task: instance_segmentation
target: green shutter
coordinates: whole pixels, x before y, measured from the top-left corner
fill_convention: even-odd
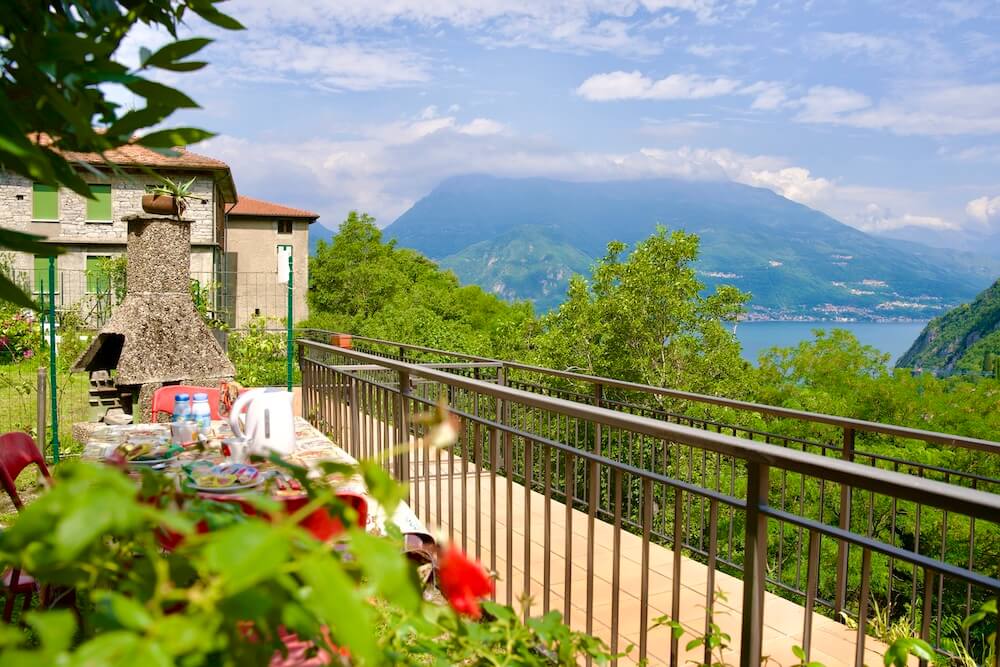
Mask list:
[[[87,292],[92,294],[108,292],[110,285],[110,277],[105,269],[104,262],[110,259],[110,256],[86,256],[86,272]]]
[[[36,295],[45,295],[47,298],[48,292],[49,264],[49,257],[36,255],[34,258],[34,269],[33,292]]]
[[[58,187],[39,183],[33,183],[33,205],[32,214],[34,220],[39,220],[46,221],[59,219],[58,191]]]
[[[90,189],[96,199],[87,199],[87,208],[86,219],[89,221],[112,221],[111,184],[91,184]]]

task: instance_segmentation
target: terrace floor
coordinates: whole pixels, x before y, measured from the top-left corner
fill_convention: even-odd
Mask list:
[[[429,527],[458,544],[497,573],[496,598],[502,602],[512,601],[518,609],[526,576],[530,582],[531,614],[539,614],[545,607],[563,612],[566,596],[570,599],[569,622],[573,629],[589,632],[611,644],[613,603],[612,575],[615,529],[612,524],[594,520],[594,578],[592,596],[593,621],[587,626],[587,576],[588,514],[574,509],[571,515],[572,537],[566,545],[566,509],[564,504],[550,500],[551,539],[547,550],[544,540],[545,495],[532,491],[526,505],[525,487],[511,483],[511,514],[507,514],[507,479],[497,477],[495,504],[489,472],[478,474],[483,512],[476,518],[476,474],[471,465],[463,477],[461,459],[456,457],[451,468],[447,453],[442,453],[440,495],[438,499],[437,466],[430,461],[430,495],[422,478],[411,487],[411,505]],[[641,623],[642,538],[623,530],[620,535],[620,583],[618,593],[618,651],[636,645],[622,664],[636,664]],[[803,607],[775,595],[767,594],[764,607],[765,623],[763,634],[764,654],[780,665],[798,664],[791,647],[802,644]],[[681,623],[691,632],[680,640],[681,664],[702,658],[703,648],[685,652],[686,642],[704,633],[707,567],[686,557],[681,564]],[[814,613],[811,659],[829,667],[854,664],[857,633],[826,617]],[[716,602],[715,622],[733,638],[724,662],[736,664],[739,657],[742,591],[742,580],[716,571],[715,585],[727,598]],[[650,554],[648,626],[657,617],[670,614],[673,587],[672,574],[673,552],[651,542]],[[648,632],[648,656],[651,665],[669,663],[670,637],[668,628],[660,627]],[[871,637],[866,638],[865,664],[881,664],[885,646]],[[507,582],[507,526],[511,526],[511,577]],[[571,566],[569,592],[565,582],[565,556],[569,551]],[[525,519],[530,527],[530,547],[525,558]],[[550,584],[546,592],[543,569],[547,560],[550,568]],[[464,482],[466,511],[463,535],[462,490]],[[476,544],[477,520],[480,539]],[[508,598],[508,583],[513,593]]]

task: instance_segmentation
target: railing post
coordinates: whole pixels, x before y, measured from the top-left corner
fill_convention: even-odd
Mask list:
[[[841,539],[838,544],[836,579],[836,587],[834,603],[834,615],[839,618],[846,605],[849,550],[849,545]],[[842,483],[840,495],[839,520],[839,527],[844,530],[849,530],[851,525],[852,495],[851,487]],[[853,461],[855,450],[855,430],[845,426],[843,433],[842,459],[848,461]]]
[[[409,416],[407,412],[408,399],[410,392],[410,377],[407,371],[398,371],[399,391],[394,423],[395,435],[398,451],[395,458],[396,478],[398,482],[407,485],[407,500],[409,500],[410,491],[409,486],[410,477],[409,464]]]
[[[37,382],[36,386],[37,398],[36,402],[37,410],[37,428],[36,441],[40,449],[44,450],[46,439],[46,429],[47,407],[46,395],[47,383],[47,371],[45,367],[39,367],[37,373]]]
[[[358,401],[357,382],[353,376],[348,376],[349,387],[350,415],[350,429],[351,455],[357,458],[361,458],[360,435],[360,407]]]
[[[748,480],[743,581],[744,587],[743,595],[740,667],[760,667],[762,652],[762,636],[768,539],[767,528],[767,517],[760,510],[768,504],[769,484],[769,465],[749,460],[747,466]]]
[[[58,464],[60,459],[59,424],[58,402],[57,393],[56,336],[55,294],[56,260],[54,255],[48,258],[49,326],[49,376],[50,390],[49,395],[51,404],[52,442],[52,450],[53,464]]]

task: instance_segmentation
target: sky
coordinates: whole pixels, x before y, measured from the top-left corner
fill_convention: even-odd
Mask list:
[[[969,244],[1000,231],[1000,0],[574,0],[294,0],[234,0],[224,5],[248,30],[232,34],[192,23],[190,32],[218,38],[203,54],[212,65],[198,72],[163,76],[198,101],[202,109],[182,112],[175,121],[216,131],[218,136],[192,149],[228,161],[241,193],[319,212],[323,224],[334,229],[351,209],[368,212],[386,226],[449,175],[471,173],[587,180],[662,177],[729,180],[770,189],[868,232],[907,236],[938,245]],[[140,29],[123,48],[136,55],[139,45],[155,46],[163,37]]]

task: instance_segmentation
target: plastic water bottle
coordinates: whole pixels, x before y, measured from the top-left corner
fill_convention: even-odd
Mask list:
[[[175,396],[171,422],[182,422],[190,420],[192,413],[190,399],[188,393],[180,393]]]
[[[205,393],[195,393],[193,396],[194,401],[191,410],[191,419],[197,423],[197,429],[199,433],[208,434],[211,429],[211,410],[208,401],[208,395]]]

